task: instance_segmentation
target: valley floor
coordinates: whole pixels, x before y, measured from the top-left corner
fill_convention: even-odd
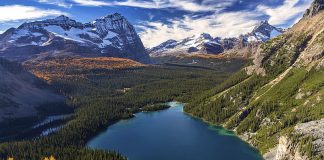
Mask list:
[[[172,63],[149,66],[135,66],[128,68],[119,68],[113,69],[102,66],[95,67],[95,60],[92,65],[90,60],[87,66],[73,65],[69,68],[64,68],[60,63],[66,64],[66,62],[57,60],[41,63],[37,65],[33,64],[25,64],[27,68],[38,75],[48,81],[50,85],[68,98],[68,104],[75,110],[74,116],[59,130],[53,134],[33,140],[21,141],[5,143],[0,144],[0,158],[6,158],[10,155],[16,159],[41,159],[52,155],[58,159],[111,159],[116,160],[125,158],[118,153],[99,150],[91,150],[84,147],[87,141],[93,136],[97,134],[100,130],[121,119],[130,117],[144,106],[150,107],[150,104],[153,104],[175,100],[187,102],[197,96],[203,91],[205,91],[222,82],[232,73],[238,70],[244,65],[245,61],[239,60],[202,59],[198,58],[199,63],[195,64],[185,61],[178,63]],[[153,106],[152,109],[146,108],[148,110],[155,110],[161,107]]]

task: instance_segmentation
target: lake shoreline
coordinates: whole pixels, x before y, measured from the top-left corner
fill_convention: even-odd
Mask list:
[[[203,122],[212,126],[219,127],[221,127],[228,131],[232,132],[236,137],[243,141],[247,144],[253,148],[257,151],[258,151],[261,156],[263,157],[263,154],[261,154],[260,150],[248,141],[241,135],[238,135],[234,130],[230,130],[226,128],[222,125],[212,123],[208,121],[203,118],[202,118],[195,116],[192,114],[188,112],[186,112],[183,108],[183,112],[188,115],[194,118]]]
[[[168,104],[170,107],[163,109],[163,111],[174,107],[178,107],[180,106],[175,106],[175,104],[171,105],[168,103],[179,103],[181,106],[181,112],[188,117],[192,118],[195,121],[199,121],[201,122],[208,127],[208,126],[217,128],[225,131],[225,133],[221,133],[225,136],[234,136],[234,137],[248,146],[258,155],[260,155],[257,157],[262,157],[262,156],[258,150],[245,141],[234,132],[223,127],[222,126],[209,123],[206,121],[197,117],[191,115],[191,114],[184,111],[185,103],[182,103],[177,101],[173,101],[171,102],[167,102],[164,104]],[[128,122],[122,122],[122,120],[127,120],[132,119],[137,117],[139,118],[143,118],[142,115],[138,115],[141,117],[136,116],[136,114],[144,113],[147,114],[153,113],[151,112],[149,112],[138,110],[136,111],[138,112],[133,113],[134,116],[117,120],[113,123],[110,123],[107,128],[106,126],[106,131],[110,132],[109,127],[113,127],[110,129],[114,130],[115,126],[116,128],[116,122],[118,127],[118,122],[126,123],[130,123]],[[105,134],[105,131],[100,130],[102,131],[100,132],[88,140],[85,142],[87,142],[85,146],[88,148],[97,150],[97,149],[101,150],[103,149],[108,151],[111,150],[117,150],[115,149],[110,149],[106,148],[106,149],[98,147],[91,147],[90,145],[92,142],[92,141],[96,141],[96,138],[100,137]],[[121,149],[117,149],[119,153],[120,153],[127,157],[129,156],[119,152],[120,150]],[[109,142],[114,143],[110,141],[106,143],[108,146],[111,145]],[[156,111],[153,111],[154,114]],[[162,111],[160,110],[156,110],[158,111]],[[166,112],[162,112],[160,113],[164,113]],[[112,131],[115,132],[117,132],[116,131]],[[94,142],[94,143],[98,143],[96,142]]]

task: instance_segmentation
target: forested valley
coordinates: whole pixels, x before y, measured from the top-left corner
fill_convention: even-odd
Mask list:
[[[233,59],[198,59],[199,64],[189,64],[185,61],[180,61],[176,64],[165,64],[145,66],[137,66],[129,68],[115,69],[105,69],[94,66],[89,68],[71,68],[64,70],[63,75],[57,75],[51,73],[59,73],[60,67],[49,67],[45,65],[41,65],[36,67],[26,65],[25,67],[33,73],[44,73],[41,75],[47,75],[49,85],[67,98],[66,106],[62,107],[62,113],[74,110],[73,116],[68,120],[63,122],[63,126],[59,131],[48,136],[27,138],[12,141],[3,139],[0,148],[0,159],[5,159],[12,157],[15,159],[41,159],[52,156],[58,159],[110,159],[114,160],[126,158],[121,155],[112,151],[92,150],[84,147],[87,141],[93,136],[111,124],[121,119],[130,118],[143,107],[148,111],[159,109],[164,106],[157,106],[152,104],[162,103],[175,100],[180,101],[185,103],[197,96],[202,92],[208,90],[224,81],[232,73],[238,70],[245,64],[245,60]],[[57,107],[57,104],[47,104],[47,108],[52,108]],[[51,112],[51,109],[41,111],[45,113]],[[18,123],[24,120],[14,120]],[[8,134],[12,128],[8,127]]]

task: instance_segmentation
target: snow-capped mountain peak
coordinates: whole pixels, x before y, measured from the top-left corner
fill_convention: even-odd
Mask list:
[[[84,23],[78,22],[66,16],[62,15],[55,18],[25,23],[20,26],[16,29],[3,33],[6,35],[0,35],[0,50],[6,51],[8,48],[27,47],[31,47],[35,48],[40,47],[43,49],[32,49],[39,54],[47,46],[51,50],[67,50],[73,52],[89,52],[89,54],[101,54],[109,56],[122,57],[130,58],[135,60],[142,59],[147,59],[146,51],[140,39],[133,26],[129,23],[125,17],[117,13],[105,16],[88,23]],[[87,49],[79,50],[82,48],[86,48]],[[0,51],[0,56],[4,56],[1,53]]]
[[[95,20],[95,21],[92,22],[93,26],[96,30],[101,36],[105,36],[109,31],[120,34],[127,34],[130,36],[137,36],[136,32],[133,26],[127,21],[125,17],[118,13],[116,13],[114,14],[105,16]],[[131,37],[130,39],[132,39]]]
[[[202,44],[205,43],[210,43],[208,42],[213,43],[215,40],[211,35],[207,33],[202,33],[202,34],[191,36],[193,37],[186,38],[178,43],[181,44],[185,47],[187,46],[188,47],[197,47]]]
[[[271,27],[271,26],[267,20],[262,20],[264,21],[260,21],[254,28],[252,32],[257,30],[261,28],[267,28]]]
[[[164,42],[159,45],[148,50],[151,56],[155,57],[162,56],[166,56],[184,54],[191,54],[202,53],[217,54],[222,53],[226,50],[229,50],[235,48],[241,48],[250,44],[253,46],[254,43],[261,43],[269,40],[279,35],[284,32],[281,28],[275,27],[269,24],[267,20],[259,22],[250,33],[234,38],[227,38],[221,39],[223,38],[217,37],[213,38],[210,34],[204,33],[189,37],[179,41],[171,40]]]
[[[277,36],[284,32],[281,28],[278,28],[273,26],[269,24],[267,20],[263,21],[262,21],[258,24],[255,27],[252,31],[253,32],[248,33],[245,37],[248,42],[252,42],[259,41],[264,42]]]
[[[48,19],[40,21],[29,22],[25,23],[18,27],[18,29],[38,29],[44,27],[53,25],[62,27],[63,29],[67,30],[73,27],[76,28],[83,28],[83,24],[74,20],[69,18],[69,17],[62,15],[52,19]]]
[[[70,21],[70,18],[64,15],[61,15],[55,18],[54,19],[54,20],[59,21]]]
[[[109,14],[100,18],[101,19],[110,19],[114,20],[125,19],[125,17],[119,13],[115,13],[113,14]]]
[[[157,46],[150,49],[148,50],[151,52],[162,52],[166,50],[174,48],[178,43],[178,41],[171,39],[169,40],[168,40],[164,42]]]
[[[213,39],[211,35],[207,33],[202,33],[202,34],[194,36],[196,39]]]
[[[184,39],[179,41],[173,40],[169,40],[164,42],[157,46],[150,49],[149,48],[150,55],[154,57],[159,56],[171,55],[175,55],[187,53],[193,54],[200,53],[212,53],[214,54],[221,53],[223,50],[220,43],[218,38],[213,38],[210,34],[206,33],[202,33],[202,34],[195,35]]]

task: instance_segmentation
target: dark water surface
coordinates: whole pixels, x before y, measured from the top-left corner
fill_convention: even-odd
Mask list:
[[[88,142],[87,146],[91,148],[114,150],[119,152],[130,160],[257,160],[262,159],[260,155],[257,151],[241,140],[232,133],[220,127],[216,127],[205,123],[200,120],[191,117],[183,112],[183,103],[171,102],[169,104],[171,108],[166,110],[147,113],[140,113],[136,114],[136,117],[128,120],[123,120],[113,125],[108,127],[108,129]]]

